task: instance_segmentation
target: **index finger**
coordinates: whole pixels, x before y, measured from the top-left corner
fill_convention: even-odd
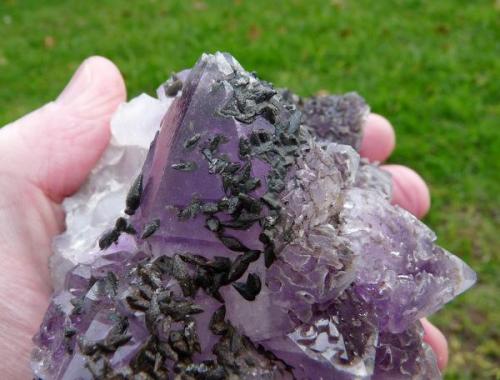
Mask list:
[[[377,161],[381,162],[387,159],[395,148],[395,133],[393,128],[389,121],[380,115],[373,113],[371,113],[366,119],[363,131],[363,138],[361,143],[360,152],[360,156],[367,158],[371,161]]]

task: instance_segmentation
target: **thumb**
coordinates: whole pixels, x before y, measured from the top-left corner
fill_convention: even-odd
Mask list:
[[[126,99],[126,91],[123,79],[117,67],[110,61],[104,58],[95,56],[84,61],[75,73],[67,86],[56,100],[10,124],[0,130],[0,153],[1,171],[5,174],[11,174],[29,181],[39,187],[48,197],[57,202],[78,189],[84,181],[107,146],[110,136],[109,122],[118,105]]]

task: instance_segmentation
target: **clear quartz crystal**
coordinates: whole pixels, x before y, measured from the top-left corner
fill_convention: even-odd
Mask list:
[[[32,365],[35,375],[45,379],[139,378],[220,379],[432,379],[441,378],[433,352],[422,339],[423,331],[419,319],[432,313],[475,283],[475,274],[464,262],[435,244],[435,234],[406,211],[391,205],[391,177],[357,154],[362,135],[362,122],[370,109],[356,93],[302,99],[286,90],[274,90],[271,85],[246,72],[230,54],[204,54],[193,68],[174,75],[158,89],[158,99],[143,94],[120,107],[112,121],[112,142],[82,189],[64,202],[67,230],[55,239],[52,263],[55,292],[35,342]]]
[[[145,94],[140,95],[119,107],[111,121],[111,142],[98,163],[90,174],[88,179],[78,192],[64,200],[63,207],[66,214],[66,230],[54,239],[53,246],[54,253],[51,259],[51,271],[55,289],[60,289],[67,271],[77,263],[85,263],[93,260],[99,249],[97,241],[102,232],[113,224],[114,219],[122,213],[124,201],[131,183],[140,170],[142,166],[150,145],[160,124],[173,99],[166,97],[160,86],[158,90],[158,99]]]

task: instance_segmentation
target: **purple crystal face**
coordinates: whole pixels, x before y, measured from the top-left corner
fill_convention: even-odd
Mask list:
[[[423,341],[419,319],[432,313],[475,282],[475,274],[461,260],[434,244],[435,235],[412,215],[390,203],[390,178],[376,167],[360,159],[355,149],[359,147],[363,119],[369,109],[357,94],[301,99],[286,91],[279,91],[243,69],[230,55],[203,55],[194,68],[169,81],[165,93],[183,91],[172,103],[153,142],[142,171],[126,198],[125,214],[98,240],[102,251],[91,264],[79,264],[67,274],[64,289],[54,295],[35,342],[32,364],[35,375],[44,379],[428,379],[441,378],[434,355]]]

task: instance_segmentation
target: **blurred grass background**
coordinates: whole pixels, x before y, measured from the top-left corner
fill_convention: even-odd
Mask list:
[[[485,0],[395,1],[346,0],[268,1],[152,1],[89,0],[85,1],[0,0],[0,126],[55,98],[82,60],[92,54],[104,55],[115,61],[125,76],[130,98],[142,92],[151,93],[173,71],[192,66],[202,52],[229,51],[248,69],[279,86],[290,87],[300,94],[309,95],[321,90],[337,93],[356,90],[365,97],[375,111],[392,120],[398,135],[398,146],[391,160],[416,168],[429,183],[433,197],[433,208],[425,221],[437,231],[441,245],[458,254],[479,273],[479,284],[431,318],[448,336],[451,354],[446,379],[500,379],[500,306],[500,267],[498,250],[500,218],[500,105],[500,1]]]

